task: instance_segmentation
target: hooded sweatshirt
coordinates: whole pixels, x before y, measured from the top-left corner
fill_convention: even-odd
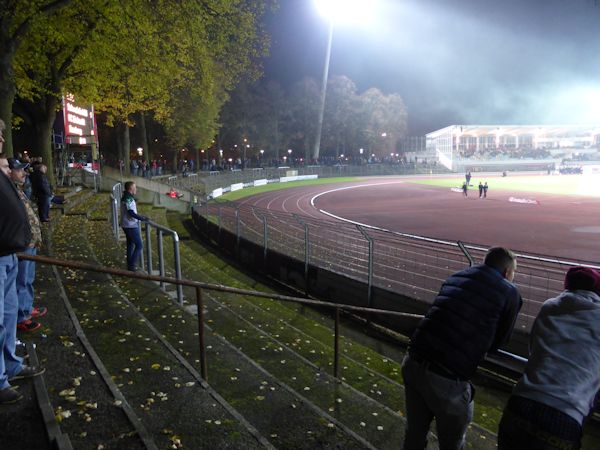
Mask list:
[[[527,398],[541,403],[563,412],[576,420],[581,424],[592,408],[595,396],[600,388],[600,297],[594,292],[586,290],[575,290],[562,292],[558,297],[547,300],[543,305],[532,329],[530,344],[530,355],[525,373],[514,389],[513,395]]]

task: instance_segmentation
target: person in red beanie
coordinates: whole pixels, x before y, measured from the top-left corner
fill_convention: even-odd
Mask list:
[[[565,289],[558,297],[547,300],[543,305],[533,325],[530,341],[530,356],[523,376],[517,384],[504,411],[499,427],[498,446],[500,450],[579,449],[581,445],[582,427],[583,421],[590,413],[594,405],[594,400],[600,388],[600,270],[583,267],[575,267],[568,270],[564,283]]]

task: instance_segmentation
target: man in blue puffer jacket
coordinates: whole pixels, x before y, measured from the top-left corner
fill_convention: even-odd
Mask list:
[[[408,355],[405,359],[402,370],[405,387],[407,426],[403,450],[425,449],[427,442],[427,435],[431,422],[435,416],[440,450],[464,448],[466,430],[472,418],[474,390],[470,380],[486,353],[497,349],[509,340],[518,313],[522,304],[521,296],[512,282],[517,267],[515,255],[508,249],[501,247],[493,247],[486,254],[483,265],[474,266],[454,274],[445,281],[432,305],[412,336]]]
[[[533,325],[530,341],[530,356],[523,376],[516,386],[506,407],[499,428],[498,444],[500,449],[513,450],[548,450],[552,449],[563,450],[579,449],[582,435],[582,425],[584,418],[590,414],[597,393],[600,388],[600,271],[591,268],[575,267],[568,270],[565,280],[565,290],[558,297],[547,300],[543,305]]]

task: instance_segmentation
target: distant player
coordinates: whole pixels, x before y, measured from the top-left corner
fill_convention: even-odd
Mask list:
[[[483,197],[485,198],[487,197],[488,185],[486,181],[483,187]]]
[[[462,188],[463,194],[466,198],[468,195],[468,186],[467,182],[463,182]]]
[[[480,182],[478,187],[479,191],[479,198],[482,198],[483,196],[483,191],[484,187],[481,181]]]

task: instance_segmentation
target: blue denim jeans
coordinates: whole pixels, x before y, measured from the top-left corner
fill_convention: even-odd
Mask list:
[[[18,301],[16,289],[16,281],[18,269],[18,261],[15,254],[0,257],[0,347],[1,351],[0,358],[0,389],[4,389],[9,387],[8,379],[14,376],[20,372],[22,367],[22,359],[16,355],[16,332]]]
[[[427,442],[427,435],[432,421],[435,417],[440,450],[459,450],[464,448],[466,430],[473,417],[473,389],[470,382],[447,378],[432,372],[428,368],[428,364],[415,361],[408,356],[404,360],[402,370],[405,386],[406,413],[407,425],[403,450],[420,450],[425,449]]]
[[[498,440],[498,450],[513,450],[517,449],[538,450],[577,450],[581,449],[582,426],[578,421],[563,412],[539,402],[518,396],[511,396],[505,409],[499,425]]]
[[[128,270],[136,270],[137,266],[139,262],[143,246],[140,230],[137,226],[134,228],[123,228],[126,238],[127,248],[126,252],[127,260],[127,266]]]
[[[30,319],[34,298],[34,290],[33,285],[35,278],[35,261],[19,260],[18,267],[18,272],[16,281],[16,285],[18,300],[18,312],[17,323]],[[22,253],[29,255],[34,256],[38,253],[36,248],[28,248]]]

